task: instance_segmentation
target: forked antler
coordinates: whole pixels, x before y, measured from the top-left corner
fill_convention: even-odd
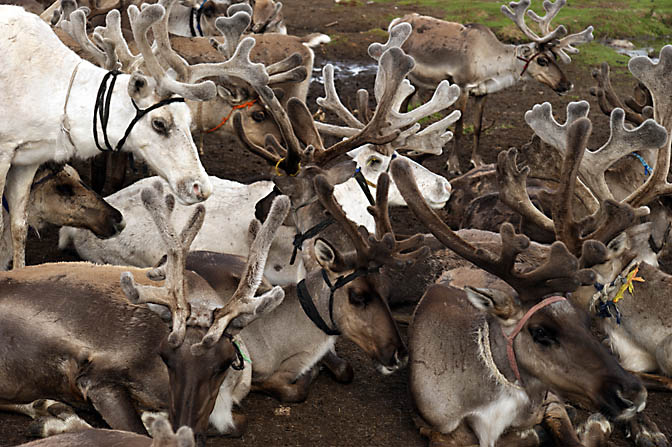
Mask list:
[[[167,262],[162,268],[164,272],[161,276],[165,276],[165,282],[163,286],[148,286],[136,284],[130,271],[121,274],[121,286],[130,301],[137,303],[151,303],[163,305],[170,309],[172,317],[172,330],[168,338],[169,344],[173,347],[177,347],[183,342],[186,331],[186,323],[190,313],[190,308],[186,299],[184,274],[187,254],[191,245],[203,222],[205,215],[205,209],[204,205],[198,205],[180,234],[176,232],[170,220],[175,200],[172,195],[167,195],[162,201],[161,194],[161,187],[142,189],[141,198],[145,207],[154,221],[167,249]]]
[[[647,150],[655,150],[663,146],[667,138],[667,131],[653,120],[647,120],[638,127],[631,130],[626,128],[624,109],[614,109],[610,118],[611,135],[608,141],[599,149],[592,151],[586,148],[583,156],[585,161],[579,167],[578,173],[581,180],[593,193],[601,201],[614,198],[606,182],[605,173],[616,161],[632,153]],[[567,158],[567,137],[569,127],[578,120],[588,115],[589,105],[586,101],[568,103],[567,110],[567,121],[561,125],[553,117],[550,103],[537,104],[525,114],[525,119],[528,124],[543,141],[561,153],[563,158]],[[649,202],[636,203],[628,200],[627,202],[634,206],[642,205]]]
[[[597,97],[599,106],[603,113],[610,115],[615,108],[620,108],[624,110],[625,114],[625,119],[629,122],[637,126],[643,123],[646,119],[653,118],[653,100],[649,92],[640,81],[635,88],[634,95],[628,98],[623,101],[619,98],[612,86],[610,78],[610,68],[607,62],[603,62],[598,70],[593,70],[592,75],[599,85],[590,89],[590,94]]]
[[[289,211],[290,201],[287,196],[278,196],[273,202],[265,222],[258,231],[250,249],[245,269],[237,288],[230,300],[221,308],[215,311],[213,323],[200,343],[194,344],[191,348],[193,355],[199,355],[217,343],[230,323],[237,318],[244,318],[246,314],[252,314],[259,313],[258,305],[277,305],[284,297],[284,291],[278,285],[262,296],[264,299],[255,298],[255,294],[262,280],[269,249],[278,229],[285,219]],[[271,300],[266,299],[271,294]]]
[[[574,45],[590,42],[594,38],[592,34],[593,27],[589,26],[581,32],[562,37],[568,32],[562,24],[551,31],[551,22],[565,4],[567,0],[557,0],[554,2],[547,0],[543,1],[543,7],[546,12],[543,17],[538,16],[534,11],[528,11],[530,4],[530,0],[522,0],[519,2],[510,2],[508,8],[505,4],[501,8],[502,13],[512,20],[529,39],[536,43],[538,48],[547,48],[557,54],[564,63],[571,63],[571,58],[567,53],[577,54],[579,51]],[[525,13],[538,25],[542,34],[543,35],[539,36],[529,28],[525,22]]]
[[[512,225],[505,223],[500,229],[502,243],[500,253],[496,255],[488,251],[475,247],[451,230],[434,212],[423,199],[415,181],[410,165],[404,160],[398,158],[392,161],[391,169],[397,186],[408,205],[417,217],[425,224],[438,240],[462,257],[505,281],[518,292],[522,301],[537,301],[550,293],[565,293],[574,291],[582,284],[593,283],[595,276],[593,271],[579,268],[579,260],[569,252],[564,244],[556,241],[552,245],[545,263],[531,271],[522,273],[516,270],[515,263],[517,256],[529,246],[529,239],[523,235],[516,235]]]
[[[396,268],[406,268],[418,260],[428,255],[430,249],[424,245],[424,235],[418,234],[400,241],[396,241],[389,219],[387,198],[389,187],[389,177],[386,172],[378,177],[376,196],[376,205],[368,208],[369,213],[373,216],[376,224],[376,234],[371,236],[364,226],[357,227],[346,215],[342,208],[333,196],[333,187],[324,175],[317,175],[314,180],[315,190],[321,203],[334,219],[341,224],[341,228],[346,232],[354,244],[357,254],[358,266],[365,269],[374,268],[386,265]]]
[[[110,42],[106,42],[99,34],[93,34],[93,38],[96,44],[91,41],[86,32],[87,19],[86,18],[86,11],[82,8],[72,11],[68,16],[64,15],[58,25],[65,31],[79,44],[82,49],[91,55],[96,64],[108,70],[112,70],[120,68],[113,47]]]

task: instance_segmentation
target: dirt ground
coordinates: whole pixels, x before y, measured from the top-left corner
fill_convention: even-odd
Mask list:
[[[354,344],[342,339],[337,346],[339,353],[353,364],[356,380],[350,385],[339,385],[323,372],[313,385],[310,396],[305,403],[284,405],[268,397],[253,394],[244,400],[242,410],[248,415],[248,431],[241,439],[209,438],[207,446],[425,446],[427,441],[420,437],[412,422],[412,410],[406,387],[407,370],[388,376],[378,374],[372,364]],[[372,89],[375,74],[370,68],[357,73],[346,67],[365,66],[372,62],[365,52],[369,43],[386,39],[384,31],[390,19],[408,12],[433,13],[427,9],[387,4],[342,1],[339,5],[332,0],[284,0],[284,12],[290,33],[300,35],[316,32],[332,35],[333,43],[316,49],[316,68],[321,68],[325,63],[338,62],[337,87],[346,105],[355,104],[355,91],[360,88]],[[608,118],[600,113],[598,105],[588,92],[593,83],[589,68],[571,65],[565,70],[576,86],[567,96],[559,97],[547,87],[533,83],[521,84],[488,98],[484,120],[487,130],[481,139],[481,151],[487,162],[493,162],[500,150],[526,143],[533,133],[523,121],[523,113],[537,103],[550,100],[559,121],[564,120],[564,110],[569,101],[583,99],[590,101],[594,130],[590,147],[599,147],[609,136]],[[261,160],[249,154],[233,139],[217,138],[207,135],[203,163],[210,174],[247,183],[268,175],[270,170]],[[27,262],[33,264],[58,260],[77,260],[76,254],[59,252],[57,248],[57,231],[50,229],[41,233],[41,240],[32,235],[27,250]],[[28,440],[26,428],[31,421],[26,417],[0,413],[0,446],[15,445]],[[652,393],[645,411],[672,440],[672,418],[667,394]],[[394,211],[393,222],[399,232],[423,231],[410,212]],[[634,84],[622,68],[614,68],[614,84],[618,91],[629,94]],[[445,175],[445,155],[424,160],[425,166]],[[313,81],[308,102],[311,112],[316,110],[315,98],[322,95],[322,85]],[[618,447],[632,444],[618,431],[611,442]],[[94,415],[83,415],[97,424],[102,424]],[[85,176],[84,164],[77,163]],[[465,137],[465,144],[470,144],[470,139]]]

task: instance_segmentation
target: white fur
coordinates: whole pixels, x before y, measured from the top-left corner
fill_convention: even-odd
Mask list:
[[[642,347],[638,345],[626,331],[618,325],[612,324],[608,324],[606,329],[612,349],[619,357],[620,362],[623,368],[630,371],[641,372],[649,372],[658,370],[658,364],[654,356],[648,352]]]
[[[496,441],[506,429],[514,423],[518,416],[525,408],[529,402],[529,396],[522,390],[511,387],[501,388],[500,394],[493,400],[469,414],[472,429],[480,440],[480,447],[494,447]]]
[[[140,266],[150,266],[156,263],[166,251],[154,229],[154,224],[140,200],[140,190],[160,180],[154,177],[140,180],[134,184],[106,198],[109,204],[118,209],[124,216],[126,226],[119,236],[104,240],[96,238],[90,231],[68,227],[61,228],[59,243],[61,249],[73,245],[82,258],[93,262]],[[206,212],[204,224],[192,245],[192,250],[207,250],[244,256],[248,254],[247,235],[249,223],[254,217],[254,204],[273,190],[272,181],[262,181],[246,185],[212,176],[210,180],[215,192],[205,203]],[[300,260],[291,267],[289,261],[295,229],[284,226],[279,229],[271,248],[265,270],[266,278],[274,284],[283,285],[297,283],[303,276],[303,268]],[[335,196],[343,206],[349,218],[358,224],[365,225],[370,232],[375,232],[375,224],[366,209],[369,204],[355,180],[351,180],[335,187]],[[413,163],[416,179],[425,197],[433,207],[443,207],[450,196],[450,185],[445,178],[426,169],[417,163]],[[379,174],[387,169],[390,158],[365,147],[352,152],[367,179],[373,183],[377,181]],[[171,218],[178,229],[185,223],[192,211],[187,207],[177,204]],[[393,182],[390,189],[390,205],[406,205]],[[380,164],[369,164],[368,160],[373,157],[380,159]],[[371,188],[374,197],[376,188]]]

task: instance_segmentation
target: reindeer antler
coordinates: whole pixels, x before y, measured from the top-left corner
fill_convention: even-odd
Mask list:
[[[165,283],[162,287],[140,285],[135,283],[132,273],[124,272],[121,276],[121,286],[130,301],[137,303],[154,303],[166,306],[171,310],[172,318],[172,330],[168,340],[172,347],[177,347],[183,342],[186,331],[186,322],[190,313],[190,308],[185,295],[184,273],[187,253],[192,242],[202,225],[205,214],[205,209],[204,205],[198,205],[179,236],[169,219],[174,207],[174,196],[168,195],[161,201],[161,189],[146,188],[141,191],[141,198],[145,207],[154,221],[167,249],[167,263],[161,267],[165,272],[157,276],[165,276]],[[149,272],[156,277],[158,272]]]
[[[264,295],[272,295],[271,301],[264,299],[258,299],[254,296],[262,280],[268,252],[277,231],[289,212],[290,202],[288,196],[278,196],[273,202],[266,220],[263,225],[258,231],[250,249],[245,269],[237,288],[230,300],[221,308],[215,312],[214,321],[201,342],[192,346],[191,350],[194,355],[199,355],[217,343],[228,326],[235,318],[239,318],[247,314],[253,314],[259,311],[258,307],[262,304],[269,305],[277,305],[284,297],[284,291],[278,285]]]
[[[600,67],[600,70],[593,70],[592,75],[594,79],[598,82],[598,86],[590,88],[590,94],[597,97],[599,106],[603,113],[610,115],[615,108],[620,108],[624,110],[625,114],[625,119],[637,126],[643,123],[646,119],[653,118],[653,101],[649,92],[640,82],[635,89],[634,96],[626,99],[624,104],[615,92],[612,86],[610,78],[610,68],[607,62],[603,62]],[[639,96],[640,101],[634,97]]]
[[[562,24],[550,32],[550,22],[564,5],[567,0],[558,0],[554,3],[548,0],[544,2],[544,8],[547,14],[542,18],[532,11],[527,11],[530,6],[530,0],[522,0],[518,2],[510,2],[509,6],[501,5],[501,12],[515,23],[522,32],[531,40],[541,46],[561,36],[563,36],[568,32]],[[525,22],[525,12],[535,21],[539,24],[543,35],[540,37],[533,31],[529,28]]]
[[[595,274],[591,270],[579,269],[578,259],[570,253],[562,242],[553,242],[546,262],[532,271],[523,274],[515,269],[515,258],[529,246],[529,239],[523,235],[516,235],[511,225],[505,222],[500,229],[502,244],[499,255],[473,246],[450,229],[434,212],[423,199],[413,176],[412,169],[404,159],[395,159],[392,163],[391,168],[397,187],[413,212],[429,229],[436,238],[459,255],[483,269],[501,278],[519,292],[521,300],[538,300],[551,293],[563,293],[575,291],[580,285],[594,281]]]

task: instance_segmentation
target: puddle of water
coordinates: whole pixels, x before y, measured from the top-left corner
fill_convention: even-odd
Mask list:
[[[644,47],[642,48],[627,49],[619,48],[614,48],[617,53],[626,55],[631,58],[637,56],[648,56],[654,52],[654,47]],[[655,63],[657,63],[659,59],[656,57],[651,57],[651,60]]]
[[[322,85],[324,82],[322,71],[324,65],[329,64],[334,65],[334,77],[336,81],[364,74],[370,75],[375,75],[377,71],[377,63],[374,61],[366,64],[348,63],[337,61],[327,61],[325,64],[317,66],[317,64],[313,69],[313,80]]]

